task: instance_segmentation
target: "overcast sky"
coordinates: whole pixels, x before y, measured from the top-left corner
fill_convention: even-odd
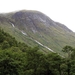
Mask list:
[[[66,26],[75,32],[75,0],[0,0],[0,13],[13,12],[11,11],[22,10],[35,10],[40,11],[48,16],[55,21],[59,22],[66,25]]]

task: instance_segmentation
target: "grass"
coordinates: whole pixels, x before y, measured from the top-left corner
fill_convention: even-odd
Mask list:
[[[12,21],[16,26],[16,28],[13,28],[9,22],[5,21],[2,23],[0,21],[0,26],[4,31],[9,33],[11,35],[16,38],[16,40],[20,42],[24,42],[30,46],[35,47],[33,46],[37,46],[39,45],[30,38],[32,38],[38,41],[44,45],[47,46],[59,54],[63,55],[65,54],[61,51],[62,49],[65,45],[69,45],[73,47],[75,47],[75,33],[74,33],[70,31],[68,31],[70,30],[63,25],[59,24],[58,24],[54,22],[50,21],[56,25],[49,25],[51,26],[47,25],[48,23],[47,24],[42,22],[38,20],[33,20],[32,18],[32,22],[26,20],[25,16],[23,13],[23,17],[21,17],[18,19],[17,20],[19,21],[15,21],[15,20],[11,18],[15,13],[11,14],[13,13],[7,15],[4,17],[6,17]],[[39,46],[40,50],[41,51],[45,53],[51,52],[50,51],[41,46]],[[22,30],[27,33],[28,36],[24,36],[21,32],[20,30]],[[33,28],[38,32],[34,33],[33,33],[32,28]],[[24,18],[23,22],[22,19],[20,18]],[[36,14],[38,14],[37,12]]]

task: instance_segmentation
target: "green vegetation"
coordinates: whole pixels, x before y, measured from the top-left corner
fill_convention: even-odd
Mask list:
[[[67,45],[74,47],[75,45],[75,33],[72,32],[72,31],[62,24],[55,22],[52,20],[47,16],[40,12],[34,11],[23,11],[25,10],[6,14],[0,14],[0,27],[6,32],[13,36],[18,42],[22,42],[27,44],[28,45],[32,47],[39,46],[41,51],[45,53],[51,52],[47,49],[46,49],[39,45],[34,41],[32,40],[36,40],[38,41],[44,45],[50,48],[55,51],[55,52],[61,54],[59,55],[63,55],[65,54],[61,51],[64,46]],[[22,34],[21,30],[22,31],[24,32],[28,35],[27,36]],[[14,28],[13,26],[14,24]]]
[[[36,47],[32,48],[24,43],[18,42],[14,39],[16,38],[14,38],[7,33],[6,33],[2,30],[0,28],[0,75],[75,75],[75,49],[70,46],[65,46],[62,50],[63,52],[67,52],[65,53],[69,56],[68,57],[64,57],[64,58],[55,53],[49,53],[45,55],[45,53],[44,55],[41,51],[40,52],[38,47]]]

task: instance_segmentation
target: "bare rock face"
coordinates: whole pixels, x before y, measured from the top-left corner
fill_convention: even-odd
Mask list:
[[[40,30],[42,30],[44,29],[40,26],[47,27],[45,29],[49,27],[59,28],[60,27],[67,31],[67,30],[70,31],[71,31],[71,30],[67,28],[67,27],[62,24],[55,22],[49,18],[49,17],[42,13],[37,11],[21,11],[14,13],[11,18],[15,20],[14,21],[15,25],[19,27],[20,29],[22,25],[24,28],[27,28],[34,32],[34,33]]]

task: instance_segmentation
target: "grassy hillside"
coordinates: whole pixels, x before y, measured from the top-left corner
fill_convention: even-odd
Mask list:
[[[5,24],[3,23],[4,24],[0,24],[1,29],[2,29],[6,32],[10,34],[11,36],[15,37],[15,39],[19,42],[25,43],[31,47],[35,47],[38,46],[40,51],[44,52],[45,53],[51,52],[50,51],[43,47],[38,44],[28,36],[23,35],[21,31],[22,30],[20,30],[17,28],[13,28],[11,24],[5,22]]]
[[[65,45],[69,45],[74,47],[75,45],[75,33],[73,32],[64,25],[59,23],[55,22],[52,20],[47,16],[42,13],[41,13],[37,11],[19,11],[17,12],[5,14],[1,14],[0,17],[0,27],[5,31],[9,33],[13,36],[19,41],[21,42],[25,42],[29,45],[34,46],[38,46],[38,44],[33,40],[36,40],[45,46],[49,47],[50,48],[56,52],[62,54],[61,49],[62,51],[62,49]],[[39,45],[39,47],[43,48],[41,49],[47,52],[49,52],[49,50],[43,47]]]

